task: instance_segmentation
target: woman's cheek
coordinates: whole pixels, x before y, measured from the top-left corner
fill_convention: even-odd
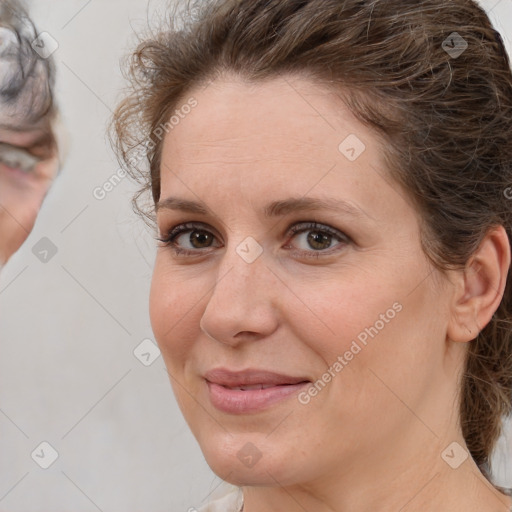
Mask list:
[[[163,271],[162,266],[157,261],[152,281],[150,293],[150,304],[149,308],[151,325],[157,342],[164,357],[164,361],[169,368],[175,367],[178,362],[185,359],[193,343],[194,338],[198,335],[199,328],[194,329],[192,320],[197,316],[198,312],[193,308],[194,304],[188,300],[186,291],[189,287],[172,279],[168,270]],[[199,325],[199,318],[196,323]]]
[[[164,277],[160,271],[160,266],[157,261],[152,280],[150,293],[149,310],[152,329],[160,349],[164,355],[168,347],[168,340],[172,338],[175,313],[175,306],[176,302],[173,296],[173,288],[166,284]]]

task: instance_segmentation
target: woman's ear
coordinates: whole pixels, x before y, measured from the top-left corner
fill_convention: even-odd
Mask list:
[[[456,292],[453,297],[452,312],[448,327],[447,335],[448,339],[458,342],[466,342],[476,338],[479,333],[489,322],[501,302],[504,292],[511,260],[511,252],[510,243],[505,228],[500,225],[489,230],[479,247],[468,262],[465,269],[458,274]]]

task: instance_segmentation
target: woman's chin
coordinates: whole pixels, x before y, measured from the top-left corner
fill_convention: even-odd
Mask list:
[[[287,464],[280,464],[280,456],[276,448],[270,449],[269,445],[263,441],[264,435],[261,443],[254,439],[254,434],[243,436],[233,436],[224,443],[211,441],[201,446],[206,461],[214,473],[225,481],[237,486],[252,485],[256,486],[273,485],[285,477],[282,473]],[[247,440],[250,436],[254,441]]]
[[[273,478],[273,469],[268,467],[263,463],[257,467],[250,468],[239,464],[236,458],[226,458],[221,460],[218,457],[213,460],[206,459],[209,466],[216,475],[223,480],[233,485],[240,486],[275,486],[276,480],[280,481],[279,477]]]

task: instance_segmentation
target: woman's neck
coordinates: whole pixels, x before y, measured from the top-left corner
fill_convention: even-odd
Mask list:
[[[244,512],[303,512],[308,509],[317,512],[436,512],[442,511],[457,512],[510,512],[512,508],[512,499],[498,491],[482,474],[472,458],[468,456],[463,463],[465,443],[460,437],[456,445],[444,440],[428,443],[418,439],[418,450],[413,454],[374,454],[366,459],[360,457],[357,464],[343,464],[350,469],[336,473],[333,468],[328,469],[323,476],[312,482],[286,486],[244,487]]]

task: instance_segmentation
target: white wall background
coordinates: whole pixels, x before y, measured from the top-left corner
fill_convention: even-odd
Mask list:
[[[32,13],[40,31],[48,31],[60,44],[55,56],[59,71],[57,96],[72,140],[67,164],[45,203],[33,233],[19,253],[9,262],[0,279],[0,511],[11,512],[96,512],[185,512],[191,507],[198,507],[221,482],[208,468],[176,405],[161,357],[147,368],[134,357],[133,351],[143,339],[152,338],[147,307],[153,255],[152,240],[129,207],[134,186],[126,179],[101,202],[91,195],[94,188],[103,184],[118,168],[105,137],[106,123],[123,83],[119,71],[119,57],[134,45],[133,31],[145,27],[148,8],[146,0],[32,0]],[[483,2],[512,50],[512,0],[487,0]],[[508,461],[504,455],[505,437],[494,460],[501,484],[512,486],[512,428],[509,428]],[[60,456],[48,470],[41,469],[30,456],[43,440],[51,444]],[[47,236],[59,250],[49,262],[43,263],[31,252],[34,245]],[[151,0],[148,12],[155,14],[160,0]]]

